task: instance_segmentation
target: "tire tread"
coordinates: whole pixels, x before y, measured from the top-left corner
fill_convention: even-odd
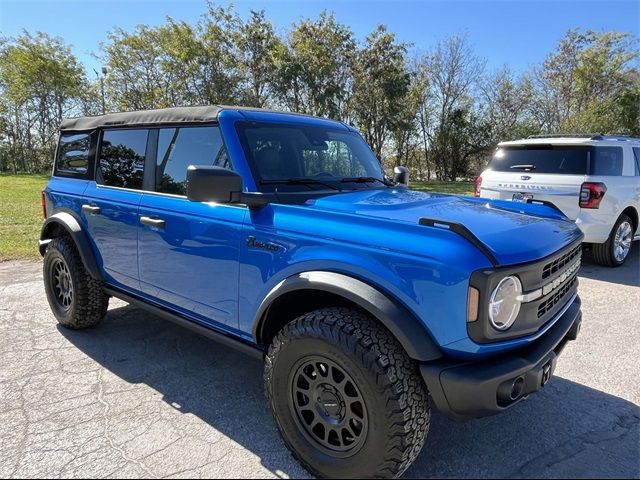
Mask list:
[[[281,350],[296,339],[309,337],[330,339],[356,357],[363,368],[375,373],[376,387],[380,394],[386,396],[388,424],[391,435],[388,440],[385,455],[379,461],[375,477],[394,478],[400,476],[413,462],[421,451],[429,428],[430,416],[428,392],[415,364],[408,356],[400,344],[386,329],[364,312],[346,307],[333,307],[320,309],[301,316],[285,326],[275,337],[266,356],[264,379],[267,398],[271,406],[274,399],[270,388],[275,360]],[[284,435],[278,424],[281,436],[298,461],[308,470],[317,475],[322,475],[295,453],[295,449]]]

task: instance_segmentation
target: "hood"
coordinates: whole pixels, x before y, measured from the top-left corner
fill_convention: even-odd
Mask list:
[[[493,255],[501,266],[538,260],[554,253],[583,237],[576,225],[559,212],[547,206],[480,199],[468,197],[421,192],[404,189],[385,189],[383,190],[364,190],[329,196],[308,202],[309,207],[319,210],[353,214],[392,221],[406,222],[425,229],[439,228],[419,225],[420,218],[427,218],[437,220],[460,223],[472,232],[487,248]]]

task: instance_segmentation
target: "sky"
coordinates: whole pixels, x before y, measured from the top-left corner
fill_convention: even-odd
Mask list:
[[[494,70],[508,64],[515,72],[523,72],[544,59],[568,29],[574,28],[628,32],[640,37],[640,0],[536,0],[448,0],[378,1],[366,0],[264,0],[260,1],[236,0],[234,4],[238,13],[245,19],[250,10],[264,10],[278,32],[285,35],[291,24],[303,17],[314,18],[323,10],[334,11],[338,21],[347,25],[353,30],[358,40],[362,40],[380,23],[386,24],[399,40],[413,44],[411,53],[426,52],[440,40],[455,34],[466,34],[476,53],[487,61],[487,69]],[[108,33],[116,27],[131,30],[139,23],[154,25],[162,24],[167,16],[194,24],[206,8],[206,0],[0,0],[0,36],[15,36],[24,29],[30,32],[42,31],[55,36],[62,36],[90,73],[102,65],[95,57]],[[214,3],[226,5],[227,1]]]

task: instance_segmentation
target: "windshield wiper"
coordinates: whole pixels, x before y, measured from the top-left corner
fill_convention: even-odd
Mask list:
[[[283,179],[261,180],[259,184],[267,185],[274,184],[297,185],[303,185],[308,187],[313,190],[312,185],[321,185],[329,188],[335,190],[341,190],[340,188],[334,185],[312,178],[291,178],[287,179]]]
[[[536,168],[536,166],[531,164],[521,164],[517,165],[513,165],[508,168],[513,169],[518,169],[531,170],[535,170]]]
[[[381,179],[374,177],[349,177],[341,179],[341,183],[348,183],[352,182],[357,183],[372,183],[379,182],[387,186],[393,186],[393,183],[386,180]]]

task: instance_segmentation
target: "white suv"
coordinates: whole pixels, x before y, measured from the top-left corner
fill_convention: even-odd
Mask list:
[[[544,201],[552,203],[579,226],[585,235],[584,242],[592,244],[594,260],[604,265],[617,266],[624,262],[630,250],[632,240],[638,240],[640,201],[640,138],[594,135],[586,136],[554,135],[500,143],[487,169],[476,179],[474,196],[524,202]]]

